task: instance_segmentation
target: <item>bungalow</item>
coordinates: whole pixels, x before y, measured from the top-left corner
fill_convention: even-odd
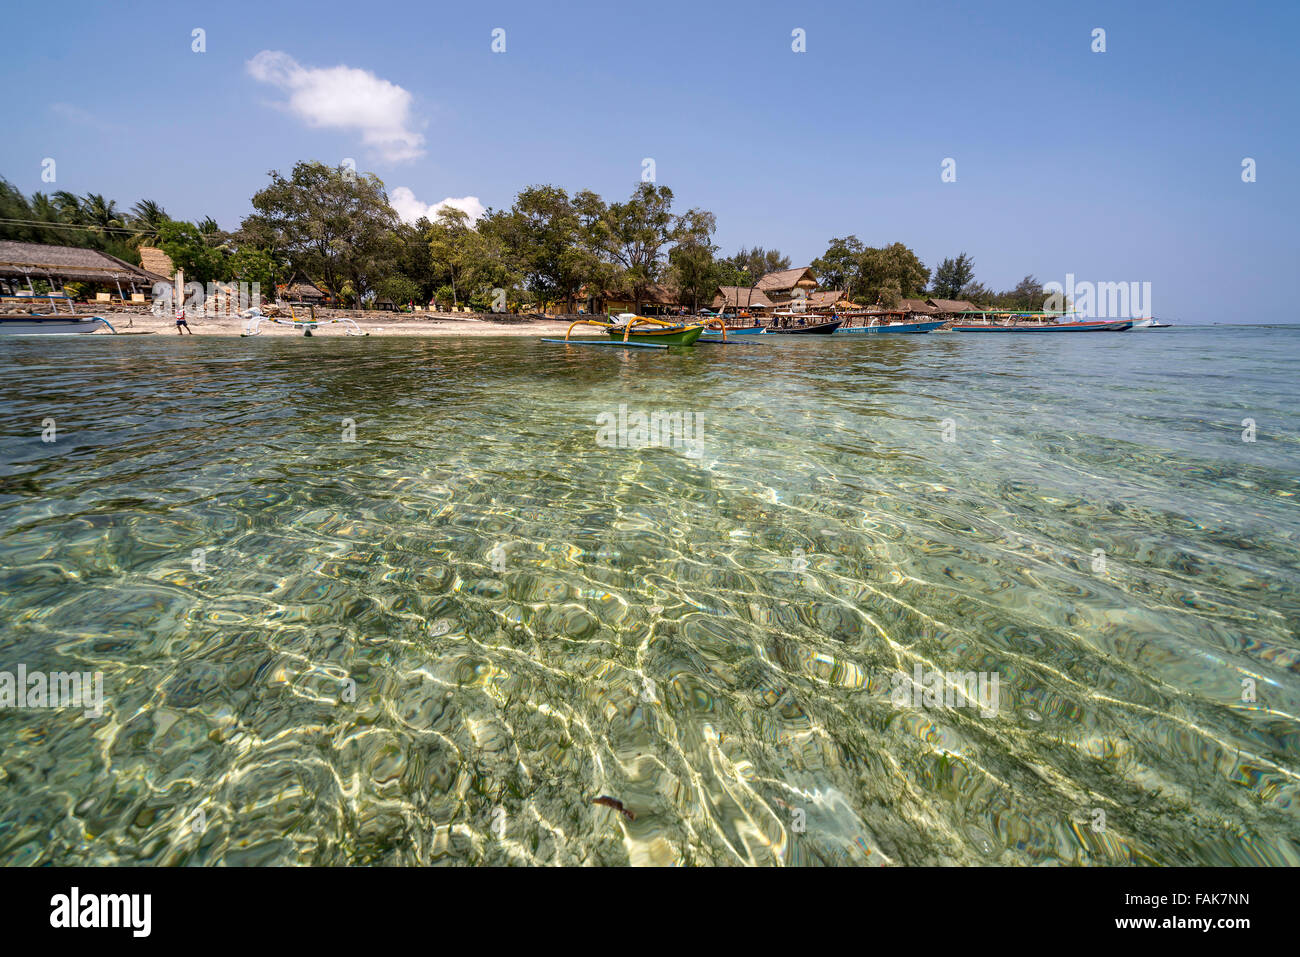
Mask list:
[[[298,281],[277,287],[277,291],[280,296],[293,304],[316,305],[323,305],[328,298],[326,294],[311,282],[305,281]]]
[[[909,315],[928,317],[934,315],[939,311],[927,301],[923,299],[913,298],[903,298],[898,300],[896,311]]]
[[[983,311],[979,307],[968,301],[939,299],[932,298],[925,301],[933,308],[936,315],[950,318],[963,313]]]
[[[736,286],[719,286],[716,291],[710,303],[712,310],[719,311],[725,309],[736,311],[750,309],[771,309],[774,304],[763,292],[754,287]]]
[[[95,249],[13,241],[0,241],[0,283],[10,295],[16,294],[25,284],[29,293],[34,291],[33,279],[45,280],[52,288],[61,289],[68,282],[87,283],[108,292],[114,291],[125,300],[129,292],[149,294],[156,282],[171,282],[170,277],[152,272]]]
[[[835,289],[830,290],[818,290],[807,293],[804,303],[805,310],[818,312],[837,311],[858,308],[850,299],[846,291]]]
[[[597,290],[584,287],[579,294],[579,302],[586,302],[586,311],[590,314],[615,314],[637,311],[638,305],[633,294],[629,291],[603,289]],[[660,284],[652,284],[643,291],[639,305],[641,314],[651,315],[677,313],[682,307],[678,294],[670,287]]]
[[[816,289],[818,282],[815,275],[809,267],[799,267],[792,269],[770,272],[760,277],[755,284],[756,289],[760,291],[775,305],[785,304],[795,297],[797,288],[809,293]]]

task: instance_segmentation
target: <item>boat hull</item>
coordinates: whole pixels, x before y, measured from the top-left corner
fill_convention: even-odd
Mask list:
[[[953,330],[957,332],[984,333],[1048,333],[1126,331],[1133,326],[1132,319],[1131,320],[1108,321],[1050,324],[1016,324],[994,325],[990,324],[954,325]]]
[[[832,334],[842,325],[844,320],[835,320],[831,321],[799,327],[781,328],[772,327],[767,329],[767,334],[780,334],[784,335],[799,334]]]
[[[626,341],[663,345],[673,345],[686,346],[693,345],[700,337],[703,331],[702,326],[670,327],[665,327],[660,330],[635,331],[628,335]],[[611,340],[624,340],[624,329],[610,329],[607,333]]]
[[[884,324],[869,326],[841,327],[836,331],[835,335],[860,334],[914,334],[927,333],[940,328],[946,323],[942,320],[937,321],[931,321]]]
[[[727,337],[742,335],[748,335],[765,334],[766,328],[760,324],[756,326],[737,328],[727,328],[726,333]],[[713,329],[708,329],[704,332],[704,336],[721,338],[722,334],[719,330]]]
[[[0,335],[37,335],[82,334],[92,333],[102,327],[111,328],[106,321],[98,317],[78,316],[17,316],[15,317],[0,317]]]

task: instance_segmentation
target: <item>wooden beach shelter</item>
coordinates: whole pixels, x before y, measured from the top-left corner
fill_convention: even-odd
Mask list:
[[[24,284],[34,293],[33,279],[45,280],[53,289],[61,289],[68,282],[88,283],[104,290],[115,290],[121,300],[126,301],[126,289],[135,294],[138,286],[151,293],[155,282],[167,282],[167,277],[136,266],[101,251],[87,248],[12,241],[0,241],[0,278],[15,291]]]
[[[774,304],[762,291],[754,287],[738,286],[719,286],[709,304],[713,311],[731,310],[737,312],[744,310],[760,310],[771,309]]]
[[[940,299],[931,298],[925,301],[934,309],[934,315],[951,318],[967,313],[981,312],[981,308],[968,301]]]

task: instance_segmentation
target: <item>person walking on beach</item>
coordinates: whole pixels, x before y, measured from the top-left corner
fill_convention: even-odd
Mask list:
[[[178,335],[182,335],[187,332],[192,335],[192,331],[189,327],[185,317],[184,310],[177,313],[175,321]]]

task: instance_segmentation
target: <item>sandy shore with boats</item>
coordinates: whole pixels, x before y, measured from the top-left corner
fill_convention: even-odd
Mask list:
[[[361,313],[339,313],[354,321],[360,330],[372,336],[562,336],[569,325],[567,321],[515,319],[500,322],[474,316]],[[150,333],[177,336],[177,329],[174,318],[155,316],[149,313],[127,313],[97,310],[83,306],[76,310],[80,315],[101,315],[120,333]],[[187,318],[189,330],[196,336],[239,336],[245,332],[248,321],[238,316]],[[355,328],[349,323],[328,321],[326,317],[319,316],[313,336],[331,337],[348,335]],[[263,321],[258,330],[259,337],[302,336],[302,329]],[[95,335],[109,335],[109,331],[101,327]]]

